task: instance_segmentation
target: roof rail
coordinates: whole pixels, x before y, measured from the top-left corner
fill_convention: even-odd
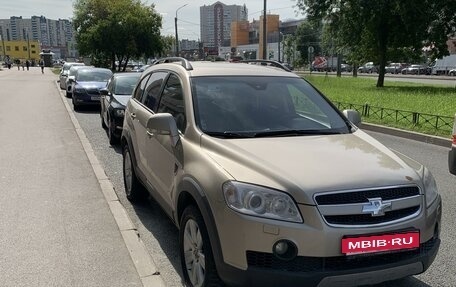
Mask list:
[[[165,63],[169,63],[180,62],[181,65],[187,70],[193,70],[193,68],[190,62],[186,59],[182,57],[165,57],[167,58],[162,58],[158,60],[153,65]]]
[[[242,60],[238,62],[245,63],[257,63],[275,67],[282,69],[288,72],[291,72],[291,70],[279,62],[271,60],[254,59],[251,59],[247,60]]]

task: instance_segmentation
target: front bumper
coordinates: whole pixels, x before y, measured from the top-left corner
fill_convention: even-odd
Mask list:
[[[228,233],[218,228],[223,258],[216,261],[219,274],[223,281],[230,285],[237,286],[282,286],[353,286],[365,284],[375,284],[421,273],[427,270],[434,260],[440,245],[441,200],[439,196],[430,207],[422,210],[419,216],[404,222],[379,228],[335,228],[327,226],[317,213],[312,219],[310,212],[305,212],[305,224],[297,225],[284,222],[279,222],[274,225],[269,221],[258,218],[250,218],[228,211],[223,212],[225,222],[231,222],[236,230],[229,229]],[[346,256],[341,253],[341,238],[345,235],[385,233],[408,229],[420,230],[420,248],[409,251]],[[278,260],[272,253],[272,245],[280,239],[286,239],[295,243],[298,248],[298,256],[290,261]],[[310,209],[315,207],[308,206],[304,208]]]
[[[312,257],[298,257],[293,260],[281,264],[270,254],[251,254],[247,255],[252,266],[246,270],[242,270],[231,267],[223,270],[221,277],[234,286],[279,286],[283,287],[294,286],[329,286],[334,287],[339,286],[352,286],[378,284],[387,281],[399,279],[407,276],[419,274],[427,270],[436,257],[440,244],[440,239],[436,238],[423,243],[418,250],[405,252],[371,256],[345,257],[316,258]],[[223,272],[229,273],[229,279],[225,278]]]
[[[76,104],[83,105],[100,105],[100,95],[98,94],[91,94],[79,92],[78,93],[75,89],[72,94],[73,99]]]

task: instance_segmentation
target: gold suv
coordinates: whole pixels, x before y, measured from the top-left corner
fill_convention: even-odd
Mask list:
[[[179,244],[185,286],[349,286],[378,283],[424,272],[433,262],[440,245],[441,200],[433,177],[427,168],[406,156],[385,147],[356,127],[360,122],[359,114],[354,110],[339,111],[315,88],[297,75],[270,62],[246,63],[191,62],[178,58],[169,58],[148,68],[142,75],[127,106],[121,142],[123,150],[123,169],[126,194],[129,200],[141,200],[144,190],[152,195],[179,229]]]

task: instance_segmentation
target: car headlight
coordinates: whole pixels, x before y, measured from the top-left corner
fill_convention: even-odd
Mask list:
[[[114,109],[114,115],[117,117],[124,117],[125,111],[124,109]]]
[[[301,216],[295,203],[289,195],[285,193],[259,186],[233,181],[229,181],[223,184],[223,192],[227,205],[232,209],[238,212],[249,215],[273,219],[302,223],[303,221]]]
[[[82,94],[80,93],[85,93],[85,89],[80,87],[74,87],[73,90],[74,93],[78,93]]]
[[[429,207],[434,201],[437,197],[438,193],[438,190],[436,182],[433,176],[429,170],[425,167],[424,169],[423,176],[423,183],[425,190],[426,206]]]

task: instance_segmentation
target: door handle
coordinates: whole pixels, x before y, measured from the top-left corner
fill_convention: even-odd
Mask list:
[[[136,117],[136,114],[134,113],[130,113],[130,117],[133,119],[137,118]]]
[[[147,134],[149,138],[150,138],[154,137],[154,133],[150,132],[151,131],[146,131]]]

